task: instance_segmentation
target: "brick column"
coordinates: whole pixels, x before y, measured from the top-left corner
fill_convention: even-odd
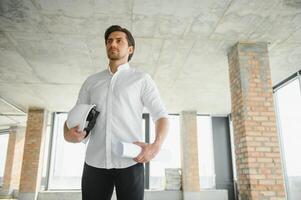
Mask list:
[[[181,159],[182,175],[182,179],[183,199],[190,199],[188,200],[200,199],[200,190],[199,177],[198,154],[197,129],[197,116],[195,111],[183,111],[180,116],[181,148]]]
[[[25,128],[13,126],[14,127],[10,127],[9,132],[9,139],[8,143],[7,152],[3,182],[2,195],[5,195],[12,196],[14,190],[19,190],[20,178],[22,162],[24,145],[25,132]]]
[[[232,113],[235,147],[239,195],[241,200],[258,200],[262,199],[269,200],[281,200],[285,199],[284,181],[281,164],[280,149],[276,128],[276,124],[273,99],[271,77],[267,44],[265,43],[238,43],[232,49],[228,55],[232,108]]]
[[[24,151],[20,186],[19,200],[36,200],[38,192],[40,188],[42,169],[44,139],[45,137],[46,114],[45,110],[39,109],[35,109],[31,108],[28,112],[27,126],[26,131]]]

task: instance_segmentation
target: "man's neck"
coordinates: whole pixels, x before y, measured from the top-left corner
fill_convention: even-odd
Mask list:
[[[111,72],[114,74],[117,70],[120,65],[127,63],[127,62],[122,60],[118,60],[114,61],[110,60],[109,65]]]

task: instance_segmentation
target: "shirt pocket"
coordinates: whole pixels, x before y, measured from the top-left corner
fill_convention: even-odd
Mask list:
[[[119,82],[115,85],[113,92],[115,98],[121,101],[132,102],[132,103],[135,102],[140,99],[140,89],[139,84],[136,83],[138,82],[131,81],[127,80],[129,81],[124,81],[123,83]]]
[[[97,105],[97,108],[100,109],[106,104],[106,99],[108,91],[108,83],[106,82],[102,82],[104,83],[100,83],[91,88],[89,92],[90,92],[90,104],[94,104]]]

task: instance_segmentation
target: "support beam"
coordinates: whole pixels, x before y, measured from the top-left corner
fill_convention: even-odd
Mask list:
[[[182,178],[183,200],[189,200],[200,199],[200,191],[199,176],[198,153],[197,127],[197,115],[196,111],[183,111],[180,116],[181,138],[181,158],[182,174]]]
[[[260,199],[271,200],[281,200],[285,199],[284,179],[282,171],[279,142],[276,127],[275,113],[272,90],[271,75],[269,64],[268,48],[266,43],[238,43],[233,47],[228,55],[231,94],[233,127],[234,133],[236,159],[238,182],[239,197],[243,200],[256,200]]]
[[[21,127],[13,126],[9,128],[9,139],[8,143],[6,160],[4,174],[3,181],[3,185],[1,193],[1,195],[13,196],[14,191],[18,191],[19,190],[21,171],[23,154],[25,137],[25,128]]]
[[[41,109],[30,108],[28,114],[27,126],[26,131],[25,142],[23,160],[20,187],[19,200],[36,200],[40,187],[42,171],[42,167],[44,144],[45,133],[46,121],[46,110]]]

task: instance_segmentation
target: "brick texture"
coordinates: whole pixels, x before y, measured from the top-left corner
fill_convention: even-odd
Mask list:
[[[266,43],[237,43],[228,55],[232,108],[232,113],[235,147],[239,196],[241,200],[277,200],[285,200],[284,180],[282,170],[278,137],[276,127],[271,78],[267,45]]]
[[[181,130],[181,155],[182,177],[182,187],[183,191],[188,192],[196,192],[200,191],[199,176],[198,154],[197,131],[197,125],[196,116],[197,116],[195,111],[183,111],[180,116]]]
[[[20,193],[35,193],[39,190],[41,178],[42,167],[43,147],[45,132],[45,124],[46,120],[45,117],[46,115],[44,110],[38,109],[29,109],[28,114],[27,125],[26,130],[24,150],[23,161],[21,175],[20,189]]]
[[[24,146],[25,130],[24,128],[13,126],[15,127],[10,127],[9,132],[9,137],[7,153],[4,175],[3,180],[3,184],[2,191],[9,195],[14,191],[12,190],[19,190],[20,178],[22,162],[23,152]]]

